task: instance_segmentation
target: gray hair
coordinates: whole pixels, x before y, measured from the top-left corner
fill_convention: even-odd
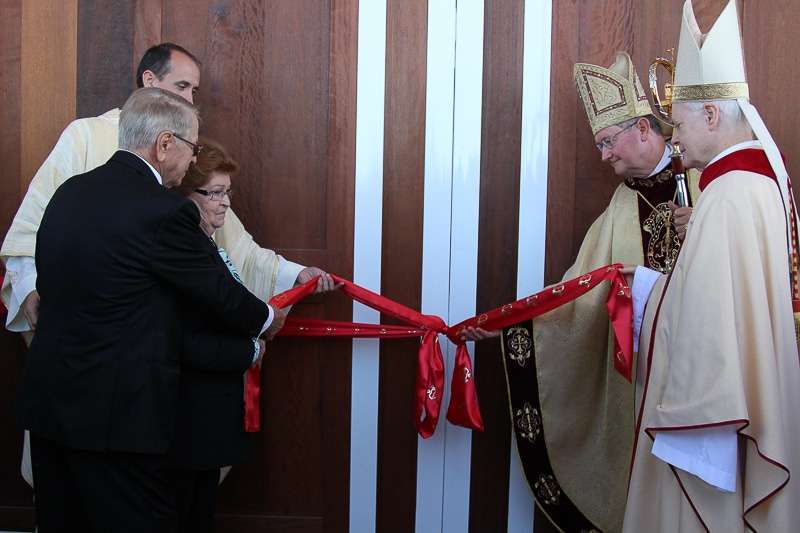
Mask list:
[[[649,122],[650,128],[654,133],[662,137],[664,136],[663,126],[659,120],[653,115],[649,114],[650,115],[645,115],[628,119],[615,125],[623,129],[628,127],[636,123],[643,118]]]
[[[199,116],[197,108],[179,96],[158,88],[149,87],[138,89],[132,93],[125,103],[121,111],[118,136],[119,148],[133,151],[151,146],[156,142],[158,135],[166,131],[173,132],[181,136],[187,136],[192,128],[199,124]]]
[[[686,102],[687,108],[693,113],[702,113],[704,110],[704,105],[710,103],[718,106],[720,117],[720,124],[726,128],[739,128],[746,127],[750,129],[749,124],[740,107],[738,102],[733,99],[725,99],[723,100],[716,100],[696,101]]]

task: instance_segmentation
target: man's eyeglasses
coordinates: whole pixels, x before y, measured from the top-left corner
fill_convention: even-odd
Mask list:
[[[223,191],[208,191],[203,189],[195,188],[195,192],[199,193],[213,201],[221,201],[226,195],[229,200],[233,197],[234,191],[230,189]]]
[[[197,144],[190,141],[182,137],[176,133],[172,132],[173,135],[177,138],[188,144],[192,147],[194,157],[197,157],[203,149],[203,145]]]
[[[623,133],[636,125],[638,121],[630,124],[615,134],[611,136],[603,138],[600,142],[596,143],[596,148],[601,152],[605,149],[612,150],[616,144],[618,137]]]

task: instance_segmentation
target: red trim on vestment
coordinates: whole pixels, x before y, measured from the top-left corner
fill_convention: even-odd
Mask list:
[[[747,520],[746,516],[754,509],[774,496],[787,485],[791,477],[791,472],[785,465],[763,454],[760,450],[757,440],[743,431],[751,425],[749,420],[745,419],[737,419],[733,420],[704,424],[682,426],[656,427],[647,428],[643,431],[654,441],[655,440],[654,433],[660,432],[701,429],[738,424],[743,426],[736,430],[738,435],[752,442],[755,447],[757,453],[760,458],[785,472],[787,476],[784,482],[780,484],[773,490],[749,507],[745,509],[741,517],[743,522],[748,528],[757,533],[755,527]],[[684,495],[704,528],[709,531],[698,510],[684,486],[676,469],[673,465],[669,465]]]
[[[661,307],[672,278],[672,270],[668,276],[658,302],[650,332],[650,336],[646,362],[647,368],[642,396],[640,403],[639,412],[637,416],[636,427],[634,437],[633,448],[629,472],[629,481],[628,485],[629,491],[633,471],[641,426],[643,419],[643,414],[647,396],[651,374],[652,366],[652,355],[654,346],[656,326],[660,315]],[[678,251],[679,257],[683,247]],[[676,257],[676,265],[678,259]]]
[[[776,175],[770,163],[764,150],[752,148],[735,151],[712,163],[705,168],[701,174],[699,185],[701,192],[715,179],[729,172],[736,171],[747,171],[763,175],[777,181]]]

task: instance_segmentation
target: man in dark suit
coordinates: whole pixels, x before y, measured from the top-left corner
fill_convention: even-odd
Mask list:
[[[42,297],[37,332],[29,351],[18,407],[20,424],[32,433],[32,454],[39,532],[68,531],[160,532],[174,529],[175,499],[165,468],[178,406],[179,357],[182,339],[180,302],[208,309],[229,332],[247,336],[274,335],[286,315],[278,314],[235,281],[199,229],[199,213],[193,202],[165,190],[179,183],[197,152],[198,111],[185,100],[155,87],[135,91],[120,112],[119,149],[105,165],[66,181],[55,193],[43,217],[36,245],[37,288]]]

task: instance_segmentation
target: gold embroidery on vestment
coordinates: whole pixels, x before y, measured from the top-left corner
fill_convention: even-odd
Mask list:
[[[540,475],[538,480],[534,485],[534,491],[540,502],[545,505],[556,505],[560,502],[561,491],[559,486],[553,475]]]
[[[672,212],[666,202],[656,205],[642,224],[643,231],[650,234],[650,237],[646,251],[646,261],[651,269],[664,273],[669,273],[675,264],[681,244],[680,240],[672,225]]]
[[[533,345],[530,333],[525,327],[513,327],[508,330],[507,337],[508,338],[507,345],[509,358],[521,367],[525,366],[527,362],[531,357],[531,349]]]
[[[522,408],[515,411],[515,418],[517,431],[521,437],[533,444],[541,432],[542,423],[540,414],[538,410],[532,407],[530,403],[527,402],[523,404]]]

